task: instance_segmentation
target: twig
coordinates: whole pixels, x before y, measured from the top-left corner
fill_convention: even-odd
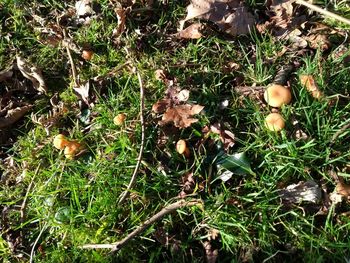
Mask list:
[[[189,207],[197,205],[201,205],[203,204],[202,200],[198,199],[197,199],[189,201],[183,200],[178,201],[165,207],[160,211],[147,220],[124,238],[120,241],[110,244],[89,244],[81,246],[80,248],[85,249],[97,249],[104,248],[111,249],[112,252],[116,252],[120,250],[123,246],[132,239],[140,234],[147,228],[154,223],[159,220],[166,215],[180,208],[187,207]]]
[[[41,166],[41,164],[39,164],[35,171],[35,172],[27,189],[24,199],[20,208],[20,212],[21,222],[23,225],[25,218],[25,210],[29,193],[31,189],[34,182],[34,180]]]
[[[331,12],[321,8],[317,6],[307,2],[303,0],[296,0],[296,3],[307,7],[312,10],[320,13],[324,15],[342,22],[347,24],[350,25],[350,20],[340,16]]]
[[[133,187],[136,181],[136,177],[140,166],[141,165],[142,157],[144,149],[145,137],[145,126],[143,113],[144,107],[144,90],[142,81],[141,76],[138,70],[136,70],[140,88],[140,112],[141,132],[141,144],[137,161],[135,168],[132,175],[131,179],[127,188],[121,195],[118,202],[119,205],[123,203],[130,193],[130,191]]]
[[[34,243],[31,250],[30,259],[29,263],[32,263],[33,262],[34,252],[36,246],[43,233],[46,229],[47,224],[46,221],[42,228],[40,232],[39,233],[39,234]]]
[[[65,29],[63,29],[63,34],[65,42],[64,47],[65,45],[66,49],[69,59],[71,66],[72,73],[74,84],[74,86],[78,86],[79,84],[79,82],[77,78],[77,73],[75,65],[71,54],[67,38],[67,34]]]

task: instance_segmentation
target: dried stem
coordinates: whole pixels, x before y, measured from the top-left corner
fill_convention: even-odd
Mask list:
[[[65,44],[65,45],[69,59],[71,67],[72,73],[74,84],[74,86],[78,86],[79,82],[77,78],[77,73],[76,69],[71,53],[70,49],[68,44]],[[63,29],[63,32],[64,40],[68,41],[67,40],[67,34],[65,29]]]
[[[324,15],[342,22],[347,24],[350,25],[350,20],[340,16],[331,12],[321,8],[317,6],[307,2],[303,0],[296,0],[296,3],[307,7],[312,10],[320,13]]]
[[[21,223],[23,224],[25,220],[25,211],[27,203],[27,200],[31,189],[34,183],[34,180],[41,166],[41,162],[37,167],[34,174],[28,187],[23,201],[20,208]]]
[[[189,207],[197,205],[201,205],[203,204],[202,200],[198,199],[194,199],[196,200],[185,201],[187,200],[181,200],[165,207],[160,211],[147,220],[124,238],[120,241],[110,244],[89,244],[81,246],[80,248],[87,249],[97,249],[104,248],[111,249],[112,252],[116,252],[120,250],[125,244],[135,237],[142,233],[148,227],[162,218],[166,215],[180,208],[187,207]]]
[[[130,191],[133,187],[136,181],[136,177],[140,166],[141,165],[142,157],[144,149],[145,137],[145,126],[143,113],[144,109],[144,90],[142,81],[141,76],[138,70],[136,70],[140,88],[140,112],[141,132],[141,144],[138,157],[137,162],[127,189],[121,194],[118,204],[122,204],[129,195]]]

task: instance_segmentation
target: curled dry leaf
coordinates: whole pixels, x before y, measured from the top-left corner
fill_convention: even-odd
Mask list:
[[[234,36],[244,34],[248,34],[255,25],[255,19],[253,15],[247,11],[247,9],[243,6],[239,0],[192,0],[190,5],[187,8],[187,15],[185,19],[180,22],[180,29],[182,30],[185,22],[191,19],[196,18],[208,20],[218,25],[221,30]]]
[[[157,101],[152,107],[152,111],[156,113],[161,113],[165,112],[165,111],[169,106],[171,103],[170,99],[164,99]]]
[[[75,5],[76,13],[76,14],[78,17],[82,17],[87,16],[93,14],[93,10],[91,4],[91,0],[80,0],[82,1],[77,1]]]
[[[41,72],[39,69],[34,66],[29,65],[22,57],[18,56],[16,57],[17,65],[18,69],[19,69],[25,78],[29,79],[33,83],[33,87],[40,92],[46,94],[47,92],[47,88]]]
[[[126,26],[125,27],[126,21],[126,16],[128,12],[130,9],[128,8],[126,9],[120,6],[120,7],[115,8],[115,12],[117,16],[118,21],[117,28],[114,29],[112,35],[114,38],[118,38],[125,30]]]
[[[201,32],[203,30],[204,26],[200,23],[195,23],[175,34],[175,37],[181,39],[198,39],[202,37],[203,36]]]
[[[210,130],[211,132],[219,135],[220,137],[220,139],[223,144],[225,150],[227,150],[235,144],[235,136],[232,132],[228,130],[224,127],[218,123],[216,123],[210,126]]]
[[[86,105],[89,105],[89,92],[90,84],[88,80],[85,84],[82,84],[78,86],[73,88],[73,89],[76,93],[78,97],[82,99]]]
[[[310,92],[313,97],[317,99],[320,99],[322,96],[323,98],[323,94],[319,89],[317,84],[315,81],[313,76],[311,75],[300,75],[300,81],[302,85],[306,88],[308,92]]]
[[[157,69],[155,72],[155,77],[157,80],[164,81],[167,79],[167,74],[164,70],[160,69]]]
[[[172,107],[167,109],[163,116],[161,121],[159,123],[160,125],[164,125],[168,123],[174,123],[175,126],[181,128],[185,128],[189,127],[193,123],[197,122],[199,120],[191,117],[196,114],[200,113],[203,110],[204,106],[198,105],[192,105],[186,104],[184,105],[180,105]]]
[[[32,107],[32,105],[25,105],[23,106],[17,107],[13,109],[8,110],[5,116],[4,117],[0,117],[0,129],[7,127],[13,124],[22,118]]]

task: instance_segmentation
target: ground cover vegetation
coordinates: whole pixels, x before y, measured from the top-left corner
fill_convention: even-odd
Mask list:
[[[319,262],[349,262],[350,206],[348,200],[350,193],[350,57],[349,30],[350,6],[348,2],[335,0],[320,1],[311,6],[302,1],[214,0],[164,1],[101,0],[97,1],[3,0],[0,5],[0,258],[5,262]]]

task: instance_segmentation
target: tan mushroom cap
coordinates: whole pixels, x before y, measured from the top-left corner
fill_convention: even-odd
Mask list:
[[[185,152],[187,148],[186,141],[182,139],[180,139],[176,144],[176,150],[179,154],[183,154]]]
[[[291,101],[291,93],[289,89],[281,85],[277,84],[272,84],[272,85],[268,87],[265,91],[264,96],[265,101],[271,106],[274,107],[280,107],[285,104],[289,104]]]
[[[272,131],[276,131],[277,132],[281,130],[285,127],[285,122],[282,116],[278,113],[270,113],[265,119],[265,124],[268,129]]]
[[[53,143],[54,147],[61,150],[65,148],[69,143],[68,139],[62,134],[57,134],[59,135],[56,135],[53,141]]]

